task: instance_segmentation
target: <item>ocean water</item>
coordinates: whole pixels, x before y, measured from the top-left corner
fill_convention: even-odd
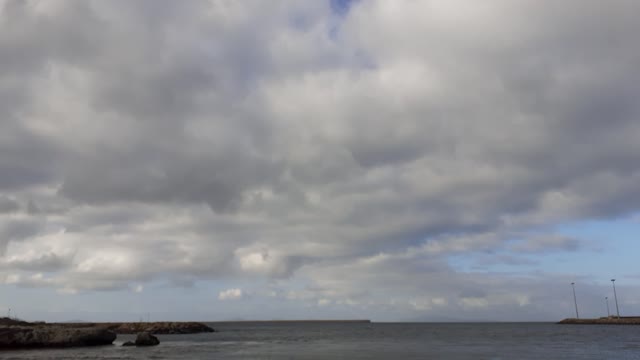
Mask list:
[[[119,335],[114,346],[52,350],[28,350],[0,352],[0,358],[5,359],[399,359],[572,359],[640,359],[640,326],[618,326],[558,325],[545,323],[314,323],[210,323],[218,332],[213,333],[186,335],[158,335],[161,342],[160,346],[148,348],[120,347],[123,342],[135,338],[130,335]]]

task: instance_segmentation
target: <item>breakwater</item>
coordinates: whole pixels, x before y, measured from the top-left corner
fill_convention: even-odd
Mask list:
[[[105,328],[119,334],[136,334],[145,331],[154,334],[188,334],[214,332],[214,329],[202,323],[196,322],[112,322],[108,323],[74,323],[56,324],[62,326],[78,328],[89,327],[96,327]]]
[[[640,317],[633,316],[631,317],[617,317],[611,316],[613,317],[589,318],[582,319],[570,318],[564,319],[557,324],[585,325],[640,325]]]

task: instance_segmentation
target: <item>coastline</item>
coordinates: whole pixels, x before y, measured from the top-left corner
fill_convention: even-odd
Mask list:
[[[582,325],[640,325],[640,317],[636,316],[626,317],[620,317],[620,318],[611,316],[613,317],[590,318],[582,319],[570,318],[564,319],[556,324]]]
[[[95,323],[59,323],[29,322],[7,318],[0,318],[0,350],[47,348],[57,348],[80,347],[111,345],[116,339],[118,334],[183,334],[210,333],[216,331],[203,323],[193,322],[127,322]]]
[[[213,321],[208,321],[204,323],[217,324],[222,324],[245,323],[371,323],[372,321],[368,319],[341,320],[339,319],[319,320],[301,320],[235,320]]]

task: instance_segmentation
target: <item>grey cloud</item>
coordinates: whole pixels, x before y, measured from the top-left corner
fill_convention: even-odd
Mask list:
[[[461,298],[483,298],[487,296],[486,292],[480,289],[475,289],[471,289],[463,290],[458,296]]]
[[[50,252],[34,258],[16,258],[8,259],[4,265],[7,269],[39,272],[52,272],[61,270],[70,266],[73,259],[73,255],[61,255]]]
[[[76,1],[26,2],[4,1],[0,24],[0,189],[7,198],[0,198],[0,245],[17,242],[5,259],[31,251],[44,254],[57,249],[78,249],[72,259],[43,258],[19,265],[27,272],[46,267],[56,274],[37,284],[73,290],[126,289],[130,281],[162,281],[191,284],[201,279],[268,279],[285,282],[303,276],[312,283],[305,296],[348,302],[394,294],[406,305],[411,297],[415,308],[437,308],[443,297],[452,300],[451,311],[483,307],[485,300],[511,307],[538,307],[527,287],[554,287],[548,279],[527,280],[523,286],[507,276],[461,273],[446,262],[449,256],[467,254],[481,270],[492,264],[531,265],[527,259],[550,251],[580,251],[578,240],[557,237],[529,238],[511,246],[515,234],[534,234],[565,221],[622,217],[640,210],[640,141],[636,35],[639,31],[637,3],[620,1],[603,8],[598,1],[567,2],[552,8],[536,1],[492,2],[460,13],[443,1],[444,13],[424,8],[428,2],[408,2],[392,17],[385,1],[358,2],[340,18],[340,34],[330,35],[329,5],[320,2],[226,3],[199,1]],[[13,200],[28,204],[27,214],[15,219]],[[486,289],[466,302],[459,299],[463,289]],[[504,287],[513,285],[531,304],[507,294]],[[304,19],[304,26],[291,24],[293,15]],[[409,41],[406,34],[415,34],[420,41]],[[511,256],[500,253],[504,250],[522,253]]]
[[[40,185],[49,183],[55,179],[55,169],[51,166],[58,161],[57,156],[61,155],[60,147],[52,143],[48,140],[38,135],[31,134],[24,129],[15,128],[9,124],[5,127],[7,132],[0,138],[0,151],[3,155],[0,159],[0,172],[3,174],[0,177],[0,188],[6,191],[10,191],[27,187],[34,185]],[[0,119],[0,124],[6,120]]]
[[[36,219],[20,218],[22,219],[2,218],[0,216],[0,254],[4,254],[8,243],[12,241],[23,241],[38,234],[43,230],[45,225],[42,221]]]
[[[17,211],[20,209],[20,205],[18,202],[11,198],[1,195],[0,196],[0,214],[7,213],[12,213]]]
[[[31,215],[35,215],[41,212],[42,211],[32,199],[30,199],[27,201],[26,208],[26,212]]]
[[[185,202],[206,203],[213,209],[221,211],[234,207],[242,198],[244,191],[253,186],[259,186],[262,181],[268,181],[277,175],[277,168],[257,157],[223,151],[206,158],[195,158],[177,153],[139,154],[140,158],[127,159],[127,154],[116,154],[109,158],[105,157],[98,162],[87,159],[86,164],[70,171],[61,188],[61,194],[75,200],[93,203],[120,201],[163,202]]]
[[[539,262],[530,258],[519,256],[513,256],[501,254],[488,254],[484,255],[478,256],[476,261],[472,267],[472,269],[478,271],[482,271],[486,270],[489,266],[496,265],[502,265],[519,266],[526,265],[530,266],[535,265],[539,265]]]
[[[511,251],[525,253],[536,253],[558,251],[577,251],[581,246],[580,240],[573,238],[562,236],[546,236],[533,236],[519,242],[514,243],[510,248]]]

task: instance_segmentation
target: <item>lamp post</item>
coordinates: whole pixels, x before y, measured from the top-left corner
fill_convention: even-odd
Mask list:
[[[612,284],[613,286],[614,296],[616,307],[616,311],[618,319],[620,318],[620,314],[619,309],[617,297],[615,285],[615,280],[617,279],[611,279]]]
[[[606,304],[607,310],[607,316],[608,318],[612,316],[610,314],[610,310],[609,306],[608,297],[605,297]]]
[[[572,285],[574,301],[576,316],[577,319],[579,319],[579,315],[578,310],[577,301],[575,289],[575,283],[573,282],[570,284]]]

